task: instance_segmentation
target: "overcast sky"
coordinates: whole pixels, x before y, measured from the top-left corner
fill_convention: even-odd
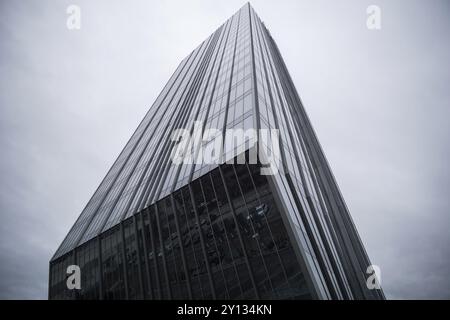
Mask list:
[[[388,298],[450,298],[450,235],[450,174],[448,165],[450,152],[450,42],[450,1],[364,1],[265,1],[250,2],[274,37],[311,119],[372,262],[381,268],[382,285]],[[136,127],[181,60],[246,2],[240,1],[113,1],[109,0],[33,1],[0,1],[0,298],[46,299],[47,295],[48,261]],[[68,30],[66,7],[76,3],[81,9],[81,30]],[[373,3],[381,8],[381,30],[368,30],[366,8]]]

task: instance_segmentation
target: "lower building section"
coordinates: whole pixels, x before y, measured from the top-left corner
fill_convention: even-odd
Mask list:
[[[135,215],[50,263],[49,298],[54,299],[310,299],[318,296],[311,292],[311,280],[305,274],[305,268],[292,230],[288,232],[286,215],[266,176],[260,175],[259,165],[232,165],[225,163]],[[81,289],[69,290],[66,283],[69,275],[66,268],[70,265],[79,265],[81,277]]]

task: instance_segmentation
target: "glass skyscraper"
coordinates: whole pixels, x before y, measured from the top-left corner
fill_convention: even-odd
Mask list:
[[[251,6],[246,4],[185,58],[180,64],[128,142],[50,261],[49,298],[54,299],[384,299],[382,289],[369,290],[366,284],[366,271],[370,262],[315,134],[274,40]],[[218,163],[195,162],[175,163],[172,156],[179,146],[173,138],[174,130],[183,128],[194,134],[196,122],[201,124],[200,133],[216,128],[221,136],[229,129],[279,129],[279,153],[273,152],[270,142],[266,147],[280,163],[280,170],[273,174],[260,174],[267,165],[260,153],[256,162],[250,159],[255,146],[262,144],[259,135],[247,139],[238,145],[223,143],[223,156]],[[69,290],[66,284],[68,265],[79,265],[81,272],[81,289]],[[189,144],[184,154],[195,159],[199,153],[199,147]],[[229,162],[244,154],[244,163]],[[201,143],[202,149],[213,143],[212,139]]]

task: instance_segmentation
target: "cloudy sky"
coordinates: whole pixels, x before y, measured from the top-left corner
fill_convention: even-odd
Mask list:
[[[252,4],[275,38],[324,149],[372,261],[381,267],[382,284],[388,298],[450,298],[450,235],[450,172],[448,167],[450,151],[450,45],[448,38],[450,27],[450,1],[364,1],[256,1]],[[244,1],[136,1],[87,0],[55,1],[19,1],[7,0],[0,4],[0,298],[43,299],[47,297],[48,261],[179,62],[222,23],[243,5]],[[70,30],[66,28],[67,8],[71,3],[81,7],[81,30]],[[366,9],[371,3],[381,7],[381,30],[368,30]]]

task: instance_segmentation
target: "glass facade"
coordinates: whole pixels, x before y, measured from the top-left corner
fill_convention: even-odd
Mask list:
[[[122,222],[104,233],[51,262],[50,297],[56,299],[257,299],[309,299],[311,296],[293,247],[266,177],[259,174],[258,165],[222,165]],[[67,278],[66,267],[72,264],[80,265],[82,273],[81,290],[68,290],[65,284]]]
[[[185,58],[180,64],[128,142],[50,261],[49,297],[53,299],[384,299],[383,291],[367,289],[365,272],[370,262],[289,74],[274,40],[250,4],[246,4]],[[170,137],[176,129],[183,128],[194,134],[196,123],[201,123],[202,134],[209,129],[217,129],[218,136],[230,129],[279,129],[280,153],[276,155],[281,165],[279,173],[268,176],[260,175],[261,163],[229,164],[225,162],[240,153],[247,154],[261,137],[248,138],[239,145],[223,143],[223,156],[218,163],[201,162],[177,164],[170,159],[177,145]],[[66,267],[75,264],[81,268],[81,290],[68,290],[66,284]],[[183,152],[196,160],[199,153],[214,142],[212,138],[200,145],[189,145]],[[264,146],[273,154],[269,140]]]

